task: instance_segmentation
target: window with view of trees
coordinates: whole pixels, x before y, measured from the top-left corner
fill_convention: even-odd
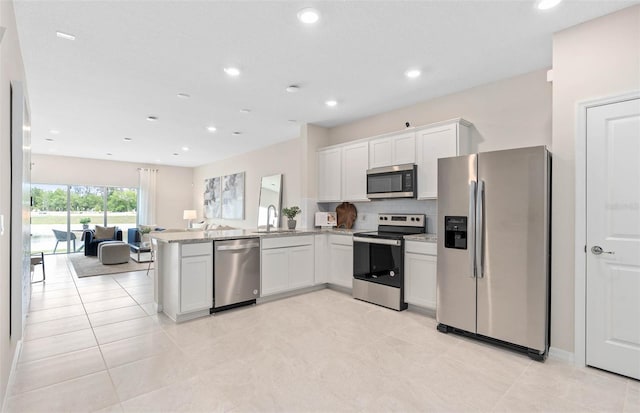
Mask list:
[[[135,227],[137,218],[137,188],[33,184],[31,192],[32,198],[32,208],[31,221],[32,241],[31,248],[32,252],[58,253],[81,252],[83,247],[82,234],[85,228],[93,229],[96,225],[109,226],[116,226],[122,230],[126,242],[127,229]]]

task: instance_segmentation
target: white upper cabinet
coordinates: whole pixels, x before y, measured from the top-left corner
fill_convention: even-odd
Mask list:
[[[367,201],[366,172],[368,168],[369,161],[368,157],[369,153],[369,146],[367,142],[363,142],[355,144],[349,145],[342,147],[342,201]]]
[[[416,132],[416,159],[418,175],[418,199],[430,199],[437,198],[437,163],[439,158],[451,157],[470,153],[470,139],[469,124],[461,119],[449,122],[444,122],[435,126],[422,128]]]
[[[342,147],[318,150],[318,201],[325,202],[336,202],[341,200],[342,160],[341,161]]]
[[[373,168],[411,163],[415,163],[415,131],[405,133],[381,138],[376,138],[369,141],[369,168]]]

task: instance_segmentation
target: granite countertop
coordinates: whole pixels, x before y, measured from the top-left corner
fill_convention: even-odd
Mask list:
[[[427,242],[436,243],[437,241],[437,235],[435,234],[430,234],[426,233],[428,234],[423,234],[405,235],[404,238],[405,240],[412,241]]]
[[[176,242],[183,243],[193,243],[209,241],[216,241],[234,239],[259,238],[268,238],[286,236],[293,236],[310,235],[322,233],[328,233],[344,235],[351,235],[356,231],[349,229],[338,229],[332,228],[330,229],[310,229],[290,230],[282,229],[269,232],[253,230],[241,229],[226,230],[188,231],[154,232],[151,236],[160,242],[172,243]]]

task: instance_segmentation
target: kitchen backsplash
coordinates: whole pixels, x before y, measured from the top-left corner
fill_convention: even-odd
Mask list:
[[[436,233],[437,205],[437,200],[418,200],[396,199],[380,200],[366,202],[354,202],[358,214],[354,229],[361,230],[377,230],[377,217],[379,213],[422,213],[426,215],[427,221],[427,233]],[[340,203],[317,203],[318,211],[325,212],[334,211]]]

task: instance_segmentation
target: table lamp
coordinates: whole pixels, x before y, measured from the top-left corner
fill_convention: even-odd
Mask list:
[[[196,210],[184,210],[183,215],[183,219],[188,220],[188,227],[186,228],[190,229],[192,226],[192,220],[197,218]]]

